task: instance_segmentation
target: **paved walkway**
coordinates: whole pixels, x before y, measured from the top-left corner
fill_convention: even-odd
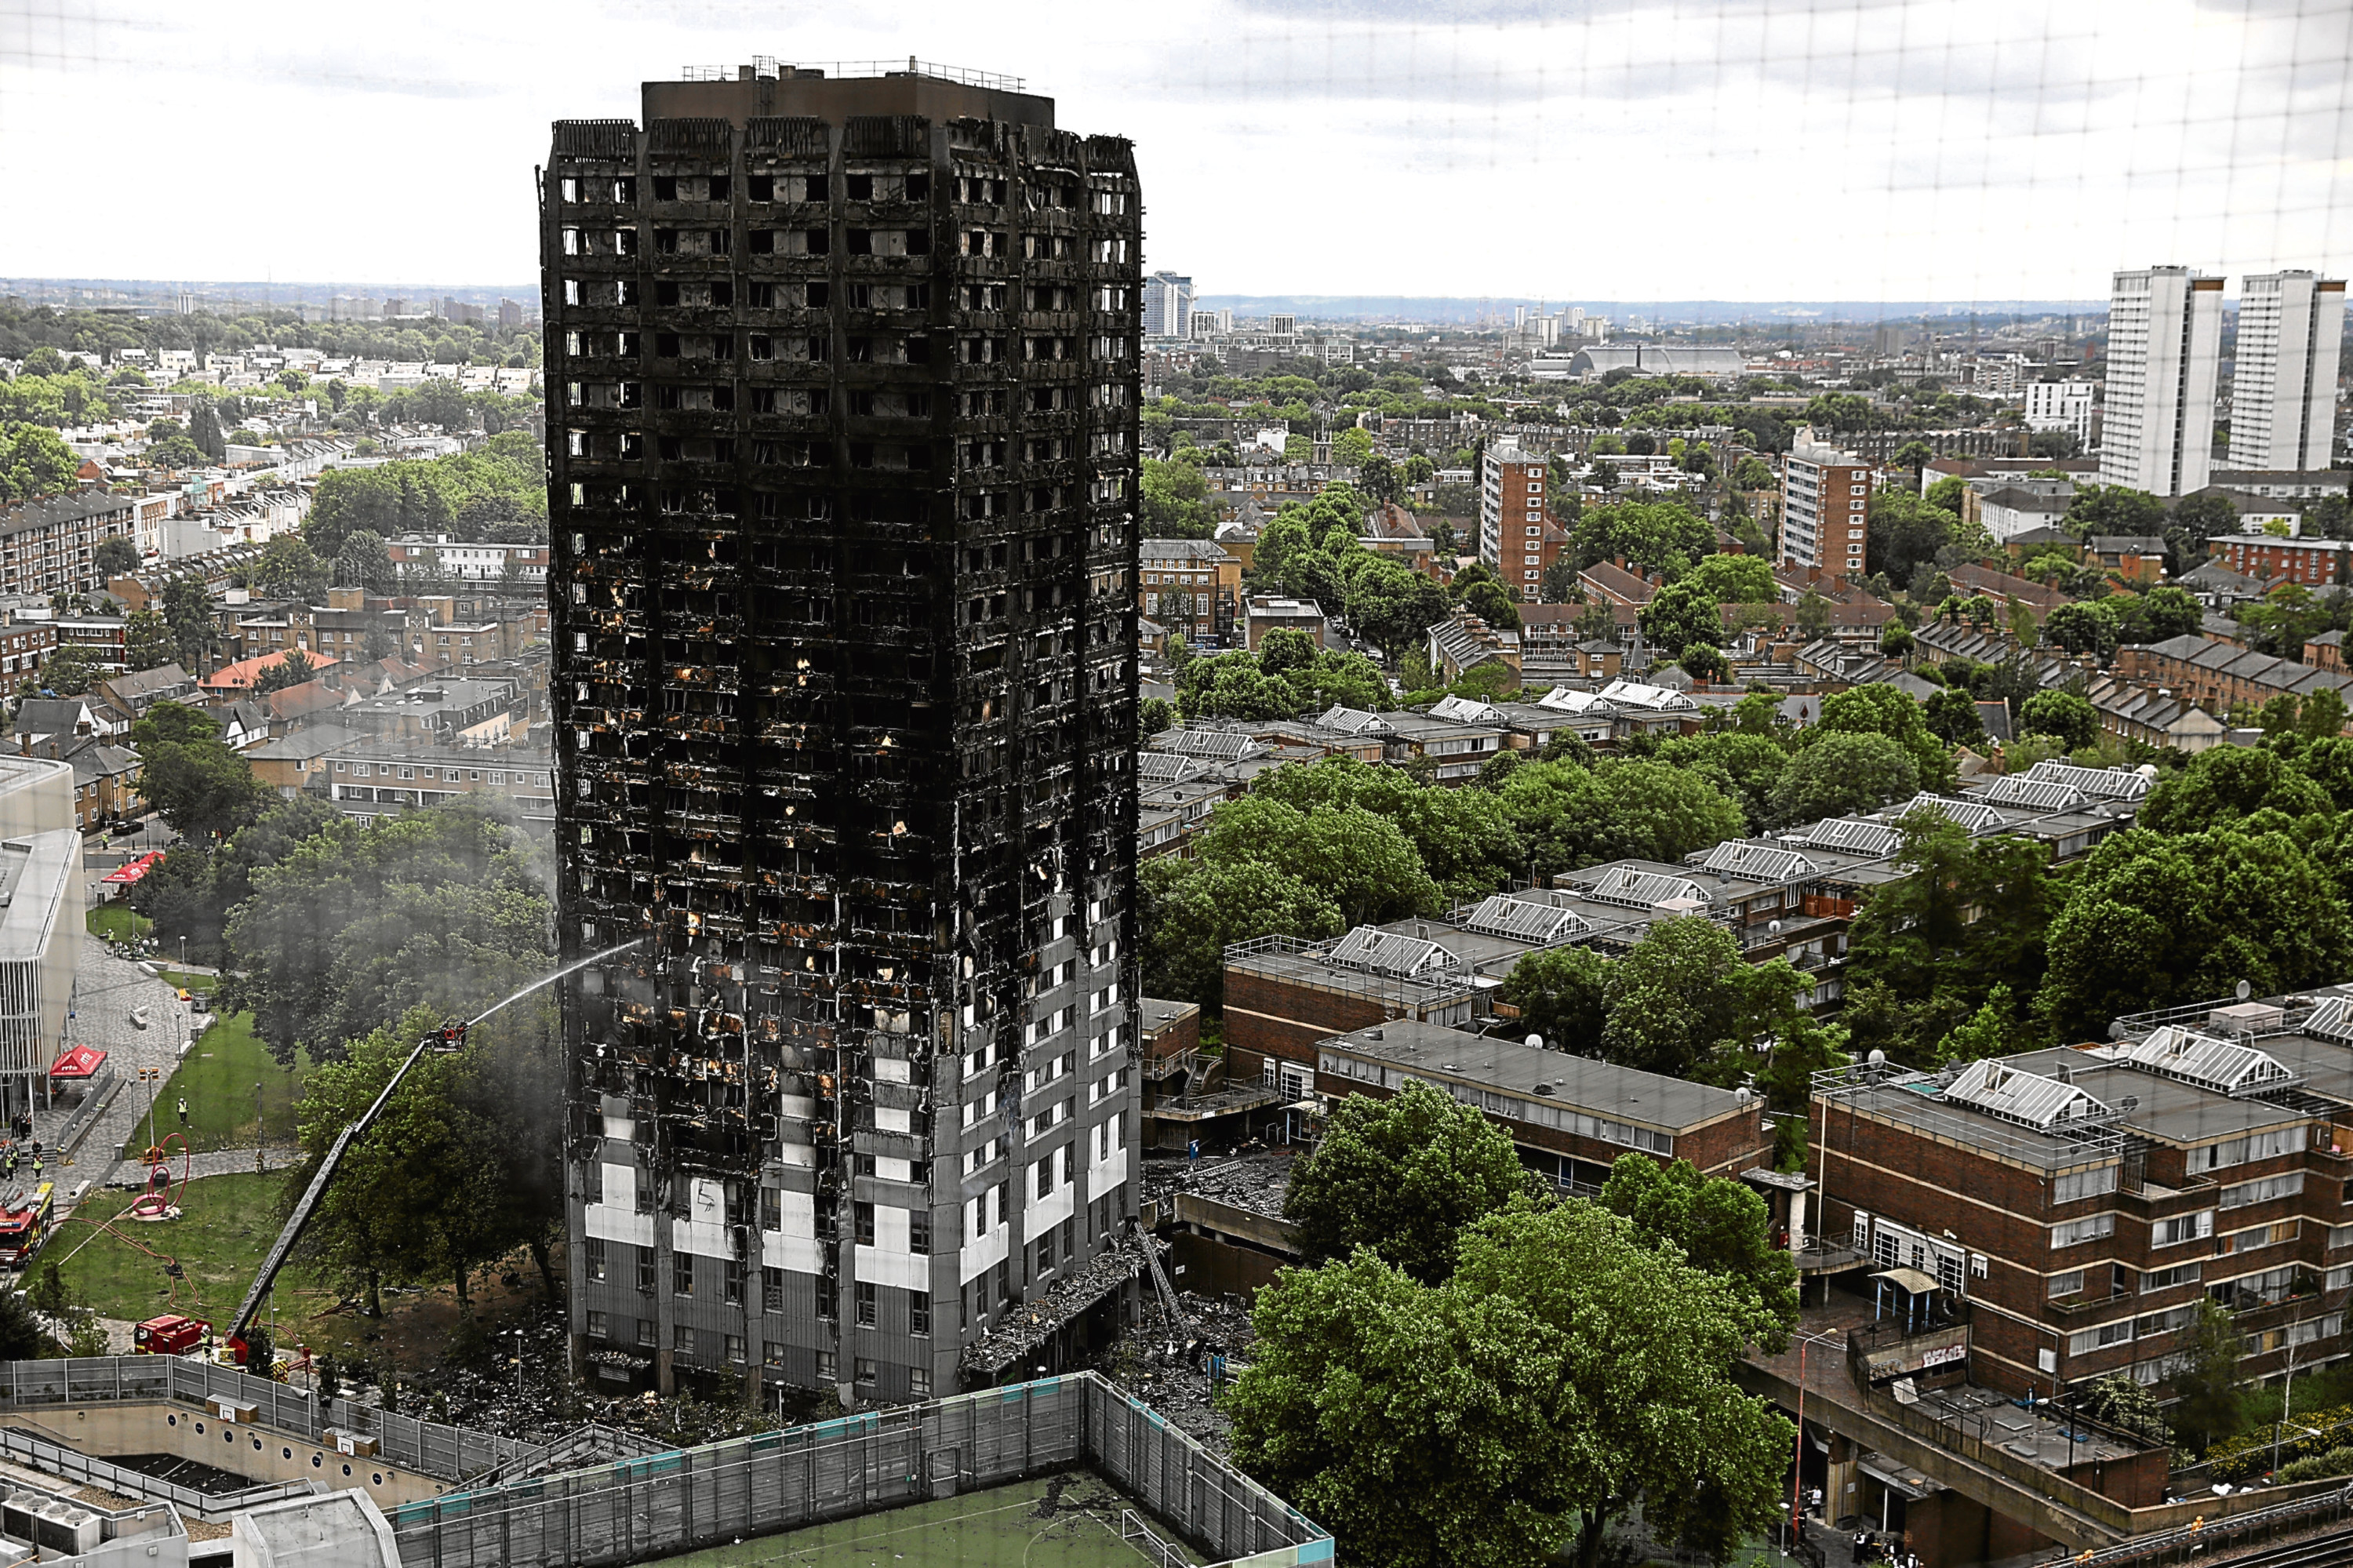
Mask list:
[[[100,1186],[113,1177],[119,1152],[136,1126],[143,1126],[148,1107],[147,1093],[136,1075],[141,1067],[158,1067],[168,1078],[191,1038],[191,1024],[208,1025],[217,1014],[193,1014],[174,989],[93,938],[83,942],[68,1028],[69,1040],[106,1050],[119,1086],[110,1106],[82,1135],[63,1163],[49,1169],[63,1193],[87,1181]],[[63,1104],[35,1114],[35,1136],[52,1149],[75,1106]],[[149,1024],[142,1030],[131,1021],[134,1010],[146,1008]]]

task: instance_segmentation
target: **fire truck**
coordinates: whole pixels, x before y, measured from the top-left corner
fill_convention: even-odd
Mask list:
[[[45,1239],[53,1220],[54,1193],[52,1183],[45,1181],[27,1191],[19,1189],[0,1201],[0,1266],[15,1269],[24,1269]]]
[[[209,1331],[209,1325],[204,1321],[177,1315],[164,1315],[135,1325],[133,1353],[179,1355],[201,1348]]]

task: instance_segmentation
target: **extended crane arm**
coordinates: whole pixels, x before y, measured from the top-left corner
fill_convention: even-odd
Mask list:
[[[447,1024],[422,1039],[391,1077],[365,1113],[341,1131],[306,1188],[262,1265],[227,1335],[233,1352],[241,1362],[246,1355],[246,1336],[261,1302],[311,1218],[346,1150],[379,1116],[406,1075],[428,1050],[452,1054],[461,1049],[470,1028],[519,1001],[590,965],[638,947],[644,938],[636,938],[577,960],[528,984],[465,1022]]]
[[[427,1035],[407,1056],[364,1115],[344,1128],[338,1135],[291,1213],[287,1223],[264,1260],[226,1336],[235,1355],[242,1361],[246,1348],[246,1335],[263,1298],[312,1216],[346,1149],[377,1118],[408,1072],[428,1050],[454,1051],[462,1044],[467,1025],[455,1025]]]

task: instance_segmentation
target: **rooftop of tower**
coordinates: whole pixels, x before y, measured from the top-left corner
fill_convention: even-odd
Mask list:
[[[738,66],[687,66],[679,79],[641,84],[645,119],[725,119],[740,125],[747,119],[775,116],[807,116],[837,122],[850,116],[906,115],[934,120],[976,118],[1052,127],[1055,108],[1051,98],[1027,93],[1022,78],[916,60],[798,63],[755,56],[751,63]]]

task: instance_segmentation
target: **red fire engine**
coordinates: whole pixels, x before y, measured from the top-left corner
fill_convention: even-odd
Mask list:
[[[138,1324],[134,1330],[134,1353],[179,1355],[201,1347],[209,1330],[208,1323],[177,1315],[165,1315]]]
[[[51,1223],[54,1199],[53,1184],[45,1181],[31,1189],[16,1191],[0,1202],[0,1266],[19,1270],[26,1266],[46,1237]]]

